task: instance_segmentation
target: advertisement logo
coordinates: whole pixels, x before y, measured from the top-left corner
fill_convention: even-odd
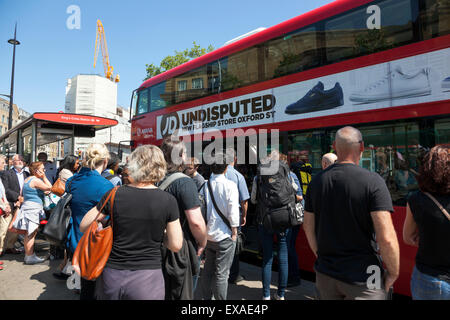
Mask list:
[[[161,119],[160,126],[160,132],[161,137],[172,134],[178,129],[180,128],[180,120],[178,114],[175,112],[172,113],[163,115]]]
[[[261,93],[257,95],[244,96],[237,100],[236,99],[221,101],[217,103],[201,106],[178,112],[175,112],[157,117],[157,135],[159,139],[167,135],[173,134],[175,132],[181,130],[186,134],[191,134],[212,128],[219,129],[228,129],[234,127],[242,127],[249,126],[258,122],[262,124],[267,122],[274,118],[275,114],[274,108],[276,104],[276,99],[274,95],[269,93]]]

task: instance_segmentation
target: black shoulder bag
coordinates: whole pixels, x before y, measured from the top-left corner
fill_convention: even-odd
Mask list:
[[[72,198],[72,193],[66,191],[65,195],[61,198],[51,212],[48,221],[43,230],[43,233],[48,241],[52,244],[58,246],[63,246],[68,234],[68,230],[72,213],[70,205]],[[71,190],[71,185],[74,179],[73,177],[68,187],[69,190]]]
[[[231,231],[233,230],[229,221],[222,213],[218,207],[214,197],[211,185],[209,179],[207,183],[207,184],[215,210],[219,215],[230,230]],[[235,255],[239,255],[244,249],[245,236],[244,235],[241,231],[238,231],[236,243],[236,246]]]

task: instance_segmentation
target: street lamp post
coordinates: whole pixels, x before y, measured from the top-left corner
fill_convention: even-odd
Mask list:
[[[13,45],[13,54],[12,71],[11,78],[10,99],[9,112],[8,127],[8,131],[11,130],[12,126],[12,121],[13,105],[13,101],[14,81],[15,61],[15,53],[16,45],[20,45],[20,42],[16,40],[16,36],[17,22],[15,25],[14,39],[9,39],[8,42],[9,43]]]

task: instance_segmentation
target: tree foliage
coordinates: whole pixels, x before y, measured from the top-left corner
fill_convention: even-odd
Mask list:
[[[201,48],[201,46],[196,44],[194,40],[192,48],[181,51],[175,50],[175,55],[169,55],[162,60],[158,66],[151,64],[146,64],[146,78],[143,80],[146,80],[159,74],[169,70],[193,59],[201,56],[214,50],[213,46],[209,44],[208,48]]]

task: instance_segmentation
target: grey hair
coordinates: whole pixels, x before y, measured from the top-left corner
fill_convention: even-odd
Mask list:
[[[326,167],[327,167],[333,164],[337,160],[337,156],[333,153],[328,153],[324,155],[323,155],[322,159],[322,163],[326,165]]]
[[[129,172],[129,176],[133,179],[134,182],[141,183],[146,182],[150,183],[154,183],[158,182],[162,180],[166,174],[167,170],[167,164],[165,160],[163,152],[157,146],[151,145],[144,145],[139,147],[130,155],[127,167]]]
[[[10,159],[14,160],[14,157],[18,157],[20,161],[24,162],[25,160],[25,158],[20,154],[14,154],[12,158]]]
[[[338,142],[338,140],[340,140],[345,143],[348,144],[359,143],[357,142],[362,141],[362,136],[361,132],[357,129],[353,127],[349,126],[347,126],[342,128],[337,131],[335,140]]]

